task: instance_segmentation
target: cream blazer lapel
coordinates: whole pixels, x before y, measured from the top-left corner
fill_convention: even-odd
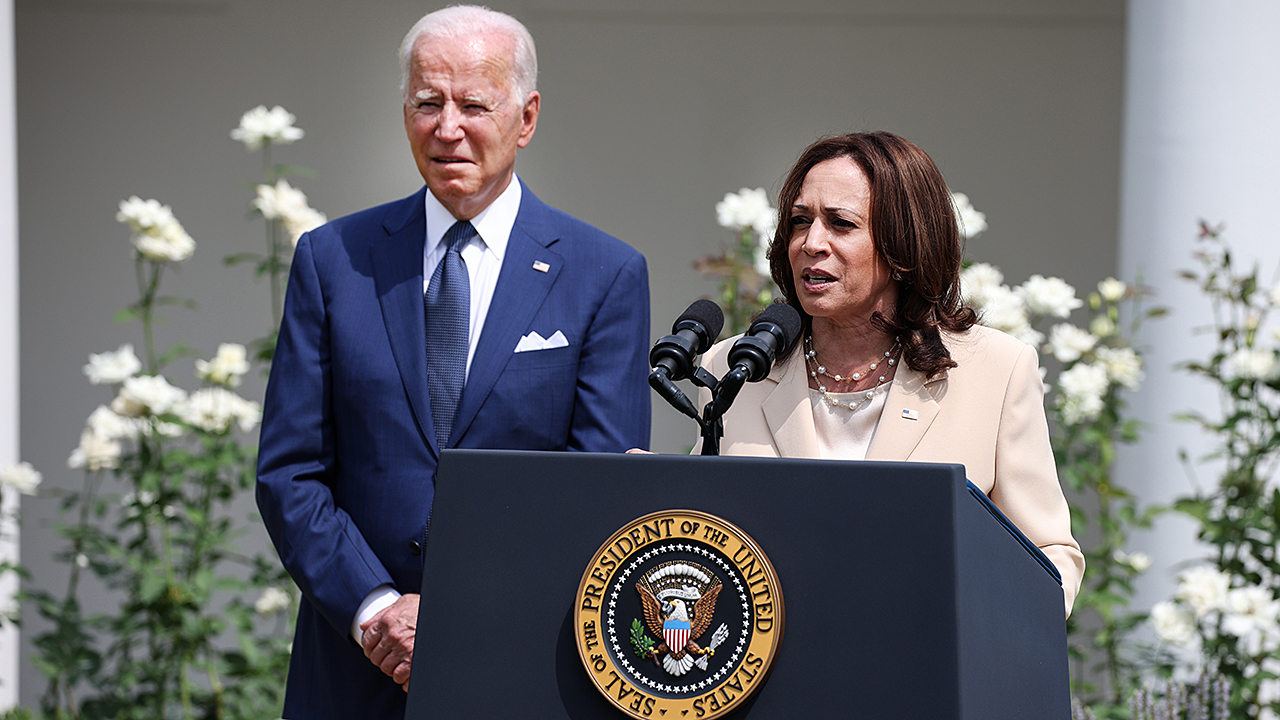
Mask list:
[[[869,460],[902,461],[908,460],[922,438],[931,426],[939,411],[939,405],[934,394],[945,388],[946,371],[926,380],[924,374],[900,363],[897,370],[865,459]]]
[[[777,384],[764,400],[761,405],[766,423],[779,457],[819,458],[820,450],[810,402],[802,355],[797,352],[781,365],[774,368]],[[765,382],[776,379],[771,375]]]

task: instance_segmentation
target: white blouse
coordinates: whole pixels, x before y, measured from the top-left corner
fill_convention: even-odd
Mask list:
[[[865,391],[849,393],[824,393],[810,387],[809,394],[822,459],[863,460],[872,441],[876,427],[881,417],[892,380],[874,387],[872,399],[867,400]],[[841,405],[831,404],[828,395],[836,399]],[[856,411],[843,406],[854,406]]]

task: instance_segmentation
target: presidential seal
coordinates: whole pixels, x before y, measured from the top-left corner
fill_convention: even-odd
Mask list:
[[[772,565],[756,543],[739,528],[716,516],[693,510],[667,510],[640,517],[619,529],[594,555],[580,582],[574,614],[578,652],[597,689],[614,705],[632,717],[689,718],[716,717],[728,714],[763,683],[781,642],[784,616],[781,590]]]

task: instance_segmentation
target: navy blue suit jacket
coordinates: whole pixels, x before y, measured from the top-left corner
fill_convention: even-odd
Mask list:
[[[413,196],[332,221],[300,238],[291,268],[282,323],[266,395],[260,445],[257,498],[266,526],[285,566],[303,592],[289,674],[284,718],[403,718],[405,693],[367,659],[350,636],[350,626],[363,597],[385,582],[406,594],[420,591],[423,561],[416,549],[425,543],[439,455],[428,393],[423,302],[424,188]],[[647,354],[649,309],[646,263],[637,250],[541,202],[525,187],[485,324],[479,337],[448,447],[615,452],[648,445],[650,421]],[[569,341],[567,347],[514,353],[519,338],[535,330],[545,339],[560,330]]]

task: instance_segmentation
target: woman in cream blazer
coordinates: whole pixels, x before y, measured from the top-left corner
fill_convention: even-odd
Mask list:
[[[976,313],[962,304],[959,274],[963,251],[960,230],[946,184],[935,164],[922,149],[895,135],[878,131],[826,138],[807,147],[789,173],[779,196],[779,219],[768,253],[772,277],[801,318],[802,338],[781,351],[769,377],[743,388],[724,419],[723,455],[960,463],[969,477],[1053,562],[1063,576],[1064,602],[1068,616],[1082,578],[1084,558],[1071,534],[1068,507],[1059,484],[1043,406],[1043,392],[1035,349],[1018,340],[977,324]],[[728,340],[712,348],[704,361],[719,378],[728,371]]]

